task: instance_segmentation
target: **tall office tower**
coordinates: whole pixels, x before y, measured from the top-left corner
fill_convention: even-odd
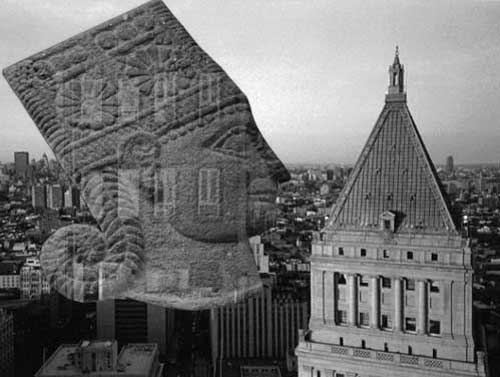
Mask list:
[[[108,338],[114,338],[121,344],[147,342],[157,343],[159,348],[160,355],[166,355],[174,332],[174,310],[166,308],[132,300],[107,300],[96,302],[97,320],[97,337],[101,339]]]
[[[453,155],[452,157],[451,155],[447,157],[446,162],[446,170],[448,173],[452,173],[454,170],[454,162]]]
[[[15,177],[20,178],[27,178],[28,174],[29,164],[29,153],[27,152],[14,152]]]
[[[46,206],[46,190],[45,185],[39,185],[33,185],[32,188],[32,206],[35,208],[45,208]]]
[[[47,208],[52,209],[59,209],[63,207],[63,190],[60,184],[55,184],[53,185],[48,185],[47,188]]]
[[[13,315],[1,309],[0,310],[0,376],[5,377],[14,377],[14,332]]]
[[[260,294],[249,297],[239,302],[210,310],[210,320],[212,360],[213,365],[219,365],[221,360],[257,358],[280,359],[285,359],[288,353],[292,353],[298,342],[298,329],[302,328],[307,325],[309,304],[307,298],[303,298],[298,295],[285,294],[271,284],[271,280],[262,275],[264,289]]]
[[[449,207],[439,184],[437,175],[407,106],[403,78],[404,71],[397,53],[390,68],[390,84],[384,107],[332,212],[328,224],[314,241],[311,262],[311,318],[308,330],[301,333],[301,339],[296,351],[298,357],[299,377],[396,376],[485,376],[484,352],[476,352],[472,331],[472,276],[470,243],[461,237],[451,217]]]

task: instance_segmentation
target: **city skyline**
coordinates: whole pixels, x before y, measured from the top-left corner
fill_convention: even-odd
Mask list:
[[[287,163],[355,163],[356,151],[362,148],[387,88],[387,58],[398,44],[406,66],[408,99],[434,162],[442,163],[448,155],[454,155],[456,163],[500,162],[498,121],[500,110],[494,103],[499,93],[499,73],[491,68],[500,58],[500,33],[495,32],[500,26],[500,2],[466,1],[454,2],[452,7],[447,2],[428,3],[416,2],[401,4],[389,1],[382,6],[369,3],[360,7],[353,3],[317,1],[312,3],[273,1],[260,1],[250,4],[212,0],[205,2],[169,0],[165,3],[199,43],[227,72],[248,96],[258,125],[276,154]],[[3,2],[1,15],[3,35],[1,64],[2,68],[144,2],[143,0],[70,2],[58,0],[42,3],[33,0],[13,1]],[[0,84],[0,105],[6,112],[2,128],[5,147],[0,154],[0,161],[9,160],[14,150],[28,150],[34,158],[51,151],[3,78]]]

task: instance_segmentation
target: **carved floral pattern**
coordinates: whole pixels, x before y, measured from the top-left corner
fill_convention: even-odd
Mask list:
[[[134,24],[139,28],[145,30],[151,30],[154,28],[155,24],[153,17],[145,15],[141,16],[140,16],[135,19]]]
[[[107,50],[113,48],[117,45],[117,39],[113,33],[111,32],[104,32],[102,33],[96,37],[96,41],[97,45],[101,47],[102,49]]]
[[[128,67],[126,70],[127,75],[135,80],[135,84],[139,89],[142,94],[147,95],[151,94],[153,88],[155,83],[156,75],[167,70],[168,66],[168,61],[170,57],[170,50],[166,49],[162,49],[155,47],[150,47],[150,48],[137,51],[132,57],[126,60]]]
[[[125,40],[129,40],[137,36],[138,33],[136,28],[132,25],[127,23],[124,24],[119,26],[116,30],[116,34],[120,39]]]
[[[69,124],[76,127],[86,129],[99,130],[114,123],[118,113],[118,108],[116,99],[117,91],[117,87],[111,83],[100,80],[84,80],[80,82],[73,82],[63,88],[56,99],[58,108],[63,117],[67,119]]]

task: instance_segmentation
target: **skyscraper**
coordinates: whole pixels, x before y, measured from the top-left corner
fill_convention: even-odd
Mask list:
[[[29,164],[29,153],[27,152],[21,151],[19,152],[14,152],[15,174],[17,178],[25,178],[28,176]]]
[[[153,342],[158,344],[158,348],[161,355],[166,355],[169,345],[168,343],[172,341],[174,317],[175,310],[132,300],[107,300],[105,301],[98,301],[96,305],[97,317],[97,337],[101,339],[106,338],[116,338],[120,344],[147,342]]]
[[[7,312],[0,308],[0,376],[5,377],[10,377],[14,376],[14,332],[13,315]]]
[[[397,53],[389,69],[390,83],[384,107],[347,183],[342,192],[323,231],[313,243],[311,262],[311,318],[308,330],[302,333],[297,352],[300,377],[393,376],[485,376],[484,354],[475,350],[472,329],[472,282],[471,251],[468,241],[461,237],[450,214],[448,203],[440,187],[437,175],[407,106],[403,77],[404,69]]]
[[[48,185],[47,188],[47,208],[54,209],[59,209],[63,207],[63,190],[60,184],[55,184],[53,185]]]
[[[33,185],[32,188],[32,206],[35,208],[46,208],[46,190],[45,185],[39,185],[41,184],[37,185]]]
[[[446,170],[448,173],[452,173],[454,170],[454,162],[453,155],[452,157],[451,155],[447,157],[446,162]]]

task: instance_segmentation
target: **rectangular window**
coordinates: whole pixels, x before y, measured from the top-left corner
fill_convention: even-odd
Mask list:
[[[431,253],[431,261],[434,262],[438,261],[438,254],[436,253]]]
[[[218,169],[212,168],[204,168],[199,170],[198,211],[200,215],[206,215],[217,216],[219,215],[220,193],[220,173]]]
[[[359,285],[362,287],[368,287],[369,283],[367,278],[365,276],[361,275],[359,279]]]
[[[440,335],[440,321],[434,320],[430,320],[429,323],[429,333],[432,335]]]
[[[406,290],[409,291],[414,291],[415,289],[415,280],[413,279],[406,279]]]
[[[392,319],[390,315],[388,314],[382,314],[381,319],[381,325],[382,329],[392,329]]]
[[[173,167],[161,170],[159,175],[155,176],[154,208],[154,213],[158,215],[163,213],[170,214],[175,210],[176,194],[176,186],[177,182],[176,175],[176,171]]]
[[[338,250],[338,255],[340,255],[340,256],[344,255],[344,251],[343,247],[339,247]]]
[[[366,253],[366,249],[362,248],[360,251],[360,252],[361,257],[366,257],[367,251]]]
[[[387,230],[391,230],[392,226],[391,228],[391,221],[389,220],[385,220],[383,221],[384,225],[384,229]]]
[[[413,260],[413,252],[411,251],[407,251],[407,260]]]
[[[360,312],[359,315],[359,320],[360,326],[367,327],[369,326],[369,313],[365,312]]]
[[[411,332],[415,332],[416,330],[416,319],[413,317],[406,317],[405,320],[405,330]]]
[[[431,281],[430,286],[430,292],[433,293],[439,293],[440,289],[439,284],[439,282],[433,281]]]
[[[387,277],[382,277],[382,287],[388,289],[390,289],[392,284],[391,278]]]
[[[388,250],[383,250],[383,258],[387,259],[390,258],[390,251]]]
[[[346,279],[344,274],[339,274],[337,284],[340,285],[345,285],[346,283]]]
[[[340,324],[347,324],[347,311],[343,310],[339,310],[337,311],[337,315],[339,323]]]

